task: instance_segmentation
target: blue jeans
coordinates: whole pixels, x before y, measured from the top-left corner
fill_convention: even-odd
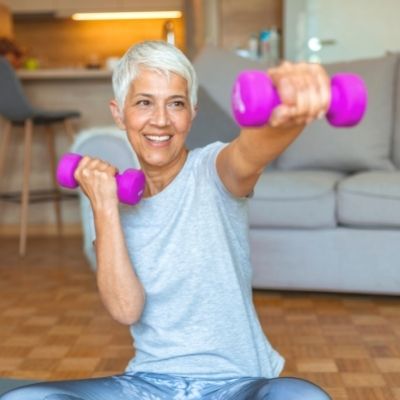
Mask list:
[[[284,377],[271,379],[257,378],[242,378],[223,380],[209,380],[189,378],[163,374],[143,373],[125,373],[121,375],[102,378],[81,380],[38,383],[11,390],[0,397],[0,400],[195,400],[199,399],[210,400],[260,400],[264,399],[273,400],[330,400],[329,395],[320,388],[310,382],[301,379]]]

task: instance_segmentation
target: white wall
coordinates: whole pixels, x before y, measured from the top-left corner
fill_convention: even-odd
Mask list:
[[[300,60],[309,59],[313,54],[319,56],[322,62],[327,62],[374,57],[382,55],[389,51],[400,51],[400,0],[393,0],[285,0],[284,15],[285,43],[285,58],[292,60]],[[307,47],[307,42],[310,37],[316,37],[322,40],[322,49],[318,52],[311,52]],[[324,41],[328,42],[325,46]]]

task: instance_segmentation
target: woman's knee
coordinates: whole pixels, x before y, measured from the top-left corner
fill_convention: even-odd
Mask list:
[[[0,400],[42,400],[43,398],[44,397],[38,395],[37,391],[33,390],[30,386],[23,386],[25,387],[21,387],[13,389],[0,396]]]
[[[26,386],[14,389],[0,396],[0,400],[83,400],[82,398],[71,395],[70,394],[60,393],[44,385],[34,384],[35,385]]]
[[[266,399],[271,400],[278,400],[282,399],[289,400],[331,400],[331,397],[323,389],[309,381],[297,378],[282,377],[284,378],[277,378],[269,380],[267,384],[262,388],[260,389],[259,394],[256,398],[258,400]]]

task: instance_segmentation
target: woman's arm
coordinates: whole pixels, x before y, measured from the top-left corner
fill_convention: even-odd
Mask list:
[[[113,318],[120,323],[129,325],[139,320],[145,303],[145,295],[143,287],[135,272],[128,253],[119,216],[115,177],[116,169],[110,165],[99,160],[83,157],[74,175],[84,192],[90,200],[93,212],[96,232],[96,241],[95,245],[97,262],[97,284],[102,302]]]
[[[259,177],[267,165],[281,154],[297,137],[308,123],[322,116],[329,107],[330,97],[330,81],[328,75],[320,65],[314,64],[295,64],[285,63],[280,66],[268,71],[279,93],[282,103],[273,112],[267,125],[257,128],[243,128],[239,136],[221,151],[217,159],[217,169],[222,181],[230,192],[239,197],[247,196],[253,189]]]

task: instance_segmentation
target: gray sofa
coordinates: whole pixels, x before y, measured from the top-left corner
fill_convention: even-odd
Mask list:
[[[311,124],[302,134],[264,173],[257,184],[253,197],[249,202],[250,237],[254,269],[253,284],[255,288],[370,293],[400,295],[400,101],[400,82],[397,78],[400,72],[396,54],[379,58],[325,66],[330,73],[341,71],[356,72],[363,76],[369,89],[369,104],[367,113],[361,124],[352,129],[333,129],[324,120]],[[240,58],[231,53],[207,46],[194,61],[200,80],[199,112],[189,136],[189,148],[197,147],[216,140],[231,141],[239,131],[230,114],[230,93],[233,81],[238,72],[245,69],[264,68],[262,64]],[[86,244],[86,252],[94,265],[90,239]],[[111,158],[121,163],[121,155],[114,154]],[[83,214],[84,225],[87,225],[87,209]],[[117,140],[118,133],[114,132],[112,141]]]
[[[400,294],[400,96],[399,63],[396,55],[389,55],[381,58],[326,65],[329,74],[343,71],[359,73],[364,79],[369,91],[369,101],[367,114],[361,124],[352,129],[334,129],[324,121],[313,122],[302,134],[265,172],[258,183],[253,197],[249,203],[250,236],[254,270],[254,288],[290,289],[349,292]],[[264,67],[253,62],[239,59],[232,54],[210,47],[203,50],[195,62],[200,79],[200,83],[221,108],[227,116],[230,111],[230,88],[239,70]]]

